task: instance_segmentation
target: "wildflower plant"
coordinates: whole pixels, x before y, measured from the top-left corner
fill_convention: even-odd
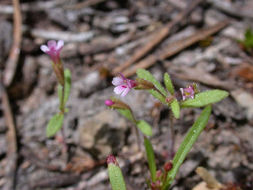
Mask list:
[[[146,90],[163,104],[169,107],[171,111],[170,118],[180,119],[180,110],[186,108],[204,108],[200,115],[189,130],[173,158],[173,160],[166,161],[162,169],[157,169],[153,147],[149,138],[152,136],[152,128],[148,123],[143,120],[136,120],[131,109],[127,104],[116,98],[111,98],[105,101],[105,105],[113,109],[115,109],[122,115],[135,124],[144,136],[144,145],[150,174],[150,178],[148,181],[148,185],[151,190],[167,190],[171,185],[179,169],[198,137],[206,126],[210,116],[212,107],[212,104],[220,101],[228,96],[228,92],[218,89],[201,92],[198,89],[196,84],[192,84],[184,88],[181,88],[176,91],[168,73],[164,73],[164,83],[166,88],[163,87],[160,82],[156,80],[152,74],[148,71],[140,68],[137,72],[138,79],[132,80],[126,78],[121,74],[117,77],[114,78],[112,83],[116,86],[114,90],[115,94],[121,94],[121,96],[125,96],[129,93],[131,89],[140,90]],[[119,166],[116,161],[116,158],[111,155],[108,158],[108,169],[110,181],[113,190],[125,190],[126,187],[122,173]]]
[[[59,112],[54,115],[49,121],[47,125],[46,132],[47,137],[51,137],[55,135],[61,128],[63,134],[62,124],[63,126],[64,115],[66,111],[67,113],[66,104],[70,93],[71,83],[71,73],[69,69],[65,69],[65,71],[60,57],[60,53],[64,45],[64,43],[61,39],[57,42],[53,40],[49,40],[51,41],[48,41],[47,45],[42,45],[40,48],[43,52],[49,55],[52,61],[52,66],[58,82],[58,87],[59,107]],[[63,137],[64,139],[64,134]]]

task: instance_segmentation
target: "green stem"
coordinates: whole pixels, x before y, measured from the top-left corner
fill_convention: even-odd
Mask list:
[[[174,155],[174,151],[175,137],[175,133],[173,119],[173,114],[171,110],[169,112],[169,123],[170,135],[171,139],[170,137],[171,140],[169,152],[170,152],[169,159],[173,159]]]
[[[61,113],[64,114],[65,110],[64,99],[64,93],[65,87],[63,86],[65,86],[63,83],[62,88],[62,95],[60,101],[60,107],[59,108]],[[65,81],[64,82],[65,84]]]

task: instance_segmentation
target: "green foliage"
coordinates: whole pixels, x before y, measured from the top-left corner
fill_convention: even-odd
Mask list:
[[[131,121],[135,123],[136,121],[131,111],[132,110],[126,109],[117,109],[118,112],[126,118]]]
[[[65,108],[65,105],[69,97],[70,92],[71,88],[71,73],[69,69],[65,69],[64,74],[64,101],[63,99],[64,104],[63,104]],[[58,95],[60,102],[62,98],[62,88],[63,88],[59,83],[58,88]]]
[[[137,76],[142,79],[146,80],[150,82],[165,96],[167,96],[167,94],[165,90],[162,85],[161,85],[159,81],[156,80],[152,74],[148,71],[144,69],[138,69],[137,72]]]
[[[179,168],[185,159],[187,155],[191,149],[193,145],[196,141],[198,137],[205,127],[209,119],[211,112],[211,106],[209,105],[204,109],[189,131],[185,137],[178,150],[173,160],[173,167],[168,173],[167,177],[167,181],[163,189],[166,190],[168,190],[167,189],[174,179],[176,175]]]
[[[244,40],[238,41],[248,50],[249,50],[253,48],[253,32],[249,27],[245,32],[244,36]]]
[[[165,96],[164,96],[157,91],[152,89],[153,90],[149,90],[147,91],[161,102],[164,104],[166,104]]]
[[[65,69],[64,73],[64,77],[65,81],[63,82],[65,82],[64,87],[64,105],[65,105],[69,97],[70,92],[71,88],[71,73],[69,69]]]
[[[149,140],[145,137],[144,139],[144,143],[146,151],[146,153],[148,161],[149,168],[151,175],[152,182],[155,182],[156,178],[156,169],[155,158],[154,151],[152,145]]]
[[[225,98],[229,95],[228,92],[227,92],[223,90],[208,90],[210,91],[206,91],[196,94],[194,99],[188,99],[181,103],[181,107],[201,107],[218,102]]]
[[[109,164],[108,165],[108,170],[110,182],[112,189],[113,190],[126,190],[126,186],[125,183],[120,167],[115,164],[111,163]]]
[[[164,76],[164,83],[167,89],[171,94],[172,96],[174,93],[174,87],[170,77],[168,73],[165,73]]]
[[[152,128],[147,122],[143,120],[139,120],[139,122],[138,120],[136,124],[137,126],[144,135],[148,136],[152,136]]]
[[[176,119],[179,119],[180,115],[180,107],[179,103],[175,98],[170,105],[171,107],[171,109],[173,114]]]
[[[46,133],[47,137],[51,137],[55,135],[60,129],[62,127],[64,116],[62,113],[57,113],[59,114],[55,114],[50,120],[48,124],[46,129]]]

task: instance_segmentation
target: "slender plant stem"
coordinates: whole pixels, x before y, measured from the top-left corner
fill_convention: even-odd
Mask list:
[[[134,124],[134,128],[136,136],[136,138],[138,146],[138,150],[141,151],[141,143],[140,134],[136,125],[137,124]]]
[[[60,108],[59,108],[61,113],[64,114],[65,110],[64,99],[64,94],[65,86],[63,83],[62,88],[62,94],[60,102]],[[65,79],[64,78],[64,80],[65,80]]]
[[[64,84],[62,86],[62,95],[60,101],[60,106],[59,108],[61,113],[64,114],[65,112],[64,97],[65,84],[64,86],[65,82],[64,80]],[[63,153],[66,153],[67,151],[67,146],[64,130],[62,125],[61,130],[62,139],[63,149],[62,148]],[[64,79],[65,81],[65,78]]]
[[[172,111],[170,109],[169,114],[169,121],[170,137],[171,141],[169,151],[170,152],[169,159],[170,159],[172,160],[174,156],[175,151],[174,153],[175,136],[174,124],[173,120],[174,120]]]

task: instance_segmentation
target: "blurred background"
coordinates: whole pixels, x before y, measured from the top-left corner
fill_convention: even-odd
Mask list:
[[[177,90],[194,82],[198,84],[201,91],[218,88],[229,91],[229,97],[213,106],[213,113],[206,128],[197,141],[180,170],[172,189],[179,190],[197,189],[206,190],[196,187],[202,180],[194,170],[199,166],[204,167],[221,183],[229,189],[253,190],[253,37],[253,0],[124,0],[0,0],[0,7],[0,166],[0,190],[38,190],[42,189],[71,190],[110,190],[106,167],[106,157],[110,154],[114,154],[120,163],[129,190],[147,189],[145,183],[149,175],[148,168],[143,150],[139,152],[132,124],[112,110],[106,108],[104,101],[113,95],[112,77],[120,72],[132,79],[136,78],[135,71],[139,68],[147,69],[161,82],[164,72],[169,72]],[[138,119],[144,119],[153,126],[153,136],[151,140],[154,146],[158,166],[162,167],[165,161],[172,159],[168,150],[173,145],[176,150],[187,131],[201,111],[200,109],[182,109],[180,119],[174,121],[176,133],[173,142],[169,128],[169,110],[144,91],[131,91],[122,101],[127,102]],[[57,134],[55,138],[47,139],[45,131],[48,120],[58,111],[57,81],[52,69],[50,58],[40,50],[40,46],[51,40],[64,40],[65,44],[61,53],[64,66],[72,71],[72,88],[69,101],[67,105],[69,111],[65,118],[64,127],[68,152],[62,152],[61,135]]]

